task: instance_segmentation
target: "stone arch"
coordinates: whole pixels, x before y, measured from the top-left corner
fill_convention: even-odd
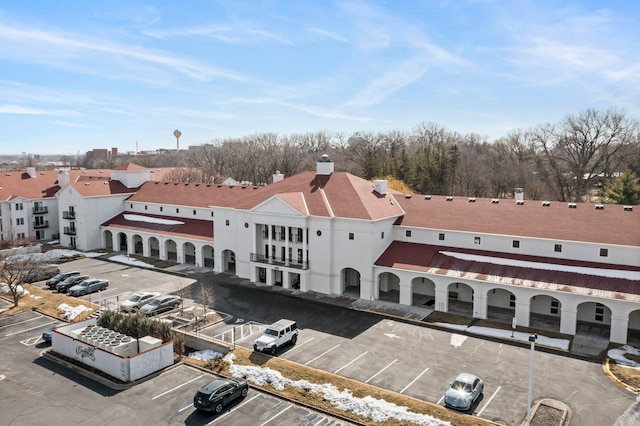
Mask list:
[[[411,280],[412,298],[412,304],[414,305],[433,308],[435,304],[435,283],[431,279],[424,277],[416,277]]]
[[[214,249],[212,246],[208,245],[204,245],[201,250],[202,250],[203,266],[206,267],[214,268],[215,265],[214,260]]]
[[[359,298],[361,289],[361,280],[360,273],[356,269],[350,268],[345,268],[341,270],[341,281],[342,293],[346,295],[351,295]]]
[[[381,300],[395,303],[399,303],[400,299],[400,278],[396,275],[392,273],[388,272],[384,272],[378,275],[378,285],[379,295],[378,299]]]
[[[588,301],[578,304],[576,318],[576,336],[588,336],[591,338],[609,341],[612,310],[604,304],[593,301]]]
[[[113,235],[111,231],[109,230],[105,230],[103,234],[104,235],[104,239],[105,247],[107,250],[113,250]]]
[[[133,250],[132,253],[135,254],[139,255],[143,255],[143,240],[141,236],[137,234],[136,234],[132,236],[132,246]]]
[[[189,242],[185,242],[183,245],[183,252],[184,254],[183,259],[183,263],[187,264],[191,264],[195,265],[196,263],[196,251],[195,246],[193,243]]]
[[[450,283],[447,287],[448,297],[448,312],[468,316],[473,316],[474,289],[468,284],[460,282]]]
[[[155,258],[160,258],[160,244],[159,240],[155,237],[150,237],[148,241],[149,255],[150,257]]]
[[[560,300],[552,296],[540,294],[534,295],[529,299],[529,326],[538,329],[559,332],[562,313],[562,304]]]
[[[165,243],[165,259],[171,261],[177,262],[177,245],[175,241],[170,239],[168,239]]]
[[[514,317],[515,317],[516,297],[514,293],[504,288],[497,287],[487,291],[486,299],[487,307],[487,319],[500,322],[511,324]]]

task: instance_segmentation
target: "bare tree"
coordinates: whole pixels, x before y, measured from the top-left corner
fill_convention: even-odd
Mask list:
[[[29,277],[37,275],[39,271],[47,263],[43,258],[30,253],[28,249],[22,248],[15,248],[0,251],[0,283],[3,283],[5,288],[11,296],[16,307],[19,305],[19,300],[24,291],[22,284],[29,281]]]

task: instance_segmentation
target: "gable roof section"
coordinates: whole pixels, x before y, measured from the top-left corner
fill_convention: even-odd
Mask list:
[[[406,242],[394,241],[377,260],[374,264],[378,266],[477,280],[502,284],[537,288],[549,290],[579,293],[585,295],[640,301],[640,266],[635,267],[532,256],[521,256],[504,253],[462,249]]]
[[[87,176],[81,175],[75,180],[70,182],[70,185],[77,190],[80,195],[84,197],[100,196],[104,196],[120,194],[126,194],[135,192],[137,188],[128,188],[118,180],[112,180],[107,176]]]
[[[309,212],[307,208],[303,194],[298,192],[299,193],[288,193],[276,195],[268,199],[251,210],[253,212],[272,213],[284,215],[293,215],[296,213],[300,215],[308,216]]]
[[[103,223],[102,226],[106,226],[134,231],[145,232],[192,239],[213,242],[213,222],[206,220],[181,218],[177,217],[161,216],[129,212],[123,212]]]
[[[551,202],[549,206],[543,206],[541,201],[527,200],[521,205],[517,205],[514,199],[500,199],[498,203],[492,203],[492,199],[480,198],[471,203],[467,197],[454,197],[452,201],[447,201],[445,196],[434,196],[428,201],[424,196],[413,196],[409,200],[398,196],[397,201],[407,213],[395,225],[434,229],[502,235],[522,236],[563,241],[575,241],[632,246],[640,246],[640,206],[636,206],[632,211],[624,211],[623,205],[603,205],[603,210],[596,210],[594,204],[584,203],[577,203],[575,208],[569,208],[568,203],[558,202]]]

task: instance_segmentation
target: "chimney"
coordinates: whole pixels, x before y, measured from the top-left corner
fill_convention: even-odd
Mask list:
[[[514,191],[514,197],[516,201],[516,202],[521,201],[521,202],[524,201],[524,189],[522,188],[515,188]]]
[[[386,195],[388,192],[388,181],[386,180],[374,180],[374,191],[381,195]]]
[[[35,167],[26,167],[26,172],[31,178],[35,178],[36,176],[36,171]]]
[[[60,170],[58,176],[58,184],[61,188],[69,184],[70,179],[69,174],[67,170]]]
[[[332,160],[330,160],[327,154],[323,154],[321,159],[317,161],[317,175],[330,175],[333,173],[334,169],[334,164]]]
[[[283,174],[278,171],[276,171],[275,174],[272,175],[273,183],[276,183],[282,181],[284,178],[284,174]]]

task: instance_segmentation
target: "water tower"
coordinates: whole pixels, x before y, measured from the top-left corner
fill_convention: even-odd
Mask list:
[[[177,128],[173,133],[176,139],[177,146],[177,150],[179,150],[179,138],[180,138],[182,134]]]

